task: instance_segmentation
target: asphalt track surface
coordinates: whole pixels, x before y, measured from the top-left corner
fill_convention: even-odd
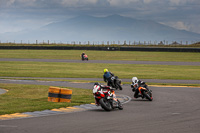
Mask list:
[[[111,60],[91,60],[87,61],[75,60],[57,59],[27,59],[11,58],[0,58],[0,61],[26,61],[43,62],[63,62],[80,63],[102,63],[119,64],[141,64],[162,65],[189,65],[200,66],[200,62],[181,62],[165,61],[127,61]]]
[[[200,98],[199,96],[200,92],[200,88],[186,87],[162,87],[150,86],[150,88],[153,92],[153,96],[154,100],[152,102],[142,99],[134,99],[133,94],[130,88],[130,85],[123,85],[123,91],[118,91],[115,93],[122,95],[126,95],[132,98],[130,102],[124,104],[124,110],[116,110],[109,112],[107,112],[102,109],[97,109],[79,112],[75,112],[66,114],[61,114],[29,118],[6,120],[0,120],[0,133],[48,133],[53,132],[58,133],[62,133],[66,132],[71,133],[92,133],[96,132],[98,133],[102,132],[109,133],[128,133],[132,132],[151,133],[167,133],[171,132],[176,133],[200,133],[200,103],[199,105]],[[56,81],[40,81],[32,80],[28,81],[22,80],[15,80],[1,79],[0,82],[3,83],[31,84],[36,84],[47,85],[72,87],[81,88],[92,89],[93,83],[76,83]]]

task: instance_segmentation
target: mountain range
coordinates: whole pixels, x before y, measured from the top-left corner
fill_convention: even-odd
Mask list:
[[[200,34],[195,33],[183,30],[179,30],[159,23],[149,20],[140,20],[122,16],[118,15],[113,15],[105,17],[96,17],[83,15],[77,17],[58,22],[54,22],[44,26],[38,29],[21,31],[22,32],[8,33],[0,34],[0,40],[29,40],[35,42],[36,39],[40,41],[45,40],[60,42],[79,41],[100,41],[98,42],[105,41],[132,41],[130,42],[137,41],[135,42],[142,41],[158,41],[156,42],[163,41],[200,41]]]

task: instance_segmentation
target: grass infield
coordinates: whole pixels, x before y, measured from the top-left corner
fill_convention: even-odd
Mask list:
[[[143,61],[168,61],[187,62],[199,62],[200,60],[200,53],[190,52],[150,52],[130,51],[95,51],[89,50],[85,51],[81,50],[0,50],[0,58],[21,58],[40,59],[71,59],[80,60],[80,53],[85,52],[88,56],[90,60],[124,60]]]
[[[94,98],[92,94],[92,90],[87,89],[83,89],[73,88],[68,87],[68,89],[72,89],[72,94],[71,103],[60,103],[48,102],[48,92],[49,86],[39,85],[28,85],[10,84],[0,84],[0,88],[2,88],[8,90],[8,92],[4,94],[0,95],[0,115],[7,114],[18,113],[36,111],[41,111],[43,110],[57,108],[66,107],[90,103],[94,102]]]
[[[18,62],[6,61],[2,61],[0,67],[0,75],[6,77],[41,77],[64,78],[102,78],[103,74],[103,69],[106,68],[112,72],[120,78],[131,78],[134,76],[136,76],[143,79],[173,79],[194,80],[200,80],[199,74],[200,72],[199,66],[188,66],[180,65],[182,66],[172,65],[156,65],[134,64],[111,64],[89,63],[73,63],[51,62]]]

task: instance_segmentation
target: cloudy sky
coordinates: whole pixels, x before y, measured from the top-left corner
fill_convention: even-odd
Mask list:
[[[114,14],[118,14],[122,16],[133,17],[131,18],[146,20],[152,20],[175,28],[200,33],[200,0],[0,0],[0,33],[11,32],[15,32],[23,30],[32,29],[38,28],[52,22],[59,21],[80,15],[89,15],[101,17],[102,16],[106,16]]]

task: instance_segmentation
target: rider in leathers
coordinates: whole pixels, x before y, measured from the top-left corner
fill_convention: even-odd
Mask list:
[[[84,52],[80,55],[82,59],[83,60],[84,60],[85,52]]]
[[[140,87],[144,87],[148,89],[148,87],[144,81],[138,80],[138,78],[137,77],[133,77],[132,80],[132,82],[131,87],[133,92],[135,92],[134,96],[135,98],[142,97],[143,99],[142,95],[139,94],[139,92],[138,88]]]
[[[114,94],[110,93],[109,92],[109,91],[106,90],[111,89],[112,91],[112,87],[108,86],[102,85],[101,84],[96,82],[94,85],[93,92],[94,95],[95,93],[98,94],[99,92],[99,96],[103,90],[105,92],[103,93],[107,93],[111,94],[110,95],[111,98],[113,95]],[[95,96],[95,102],[96,106],[99,106],[99,98],[98,100]]]
[[[114,86],[114,82],[115,81],[111,80],[111,76],[112,77],[115,75],[107,70],[109,69],[104,69],[104,73],[103,78],[105,82],[107,82],[108,87],[109,86],[113,86],[112,87]]]

